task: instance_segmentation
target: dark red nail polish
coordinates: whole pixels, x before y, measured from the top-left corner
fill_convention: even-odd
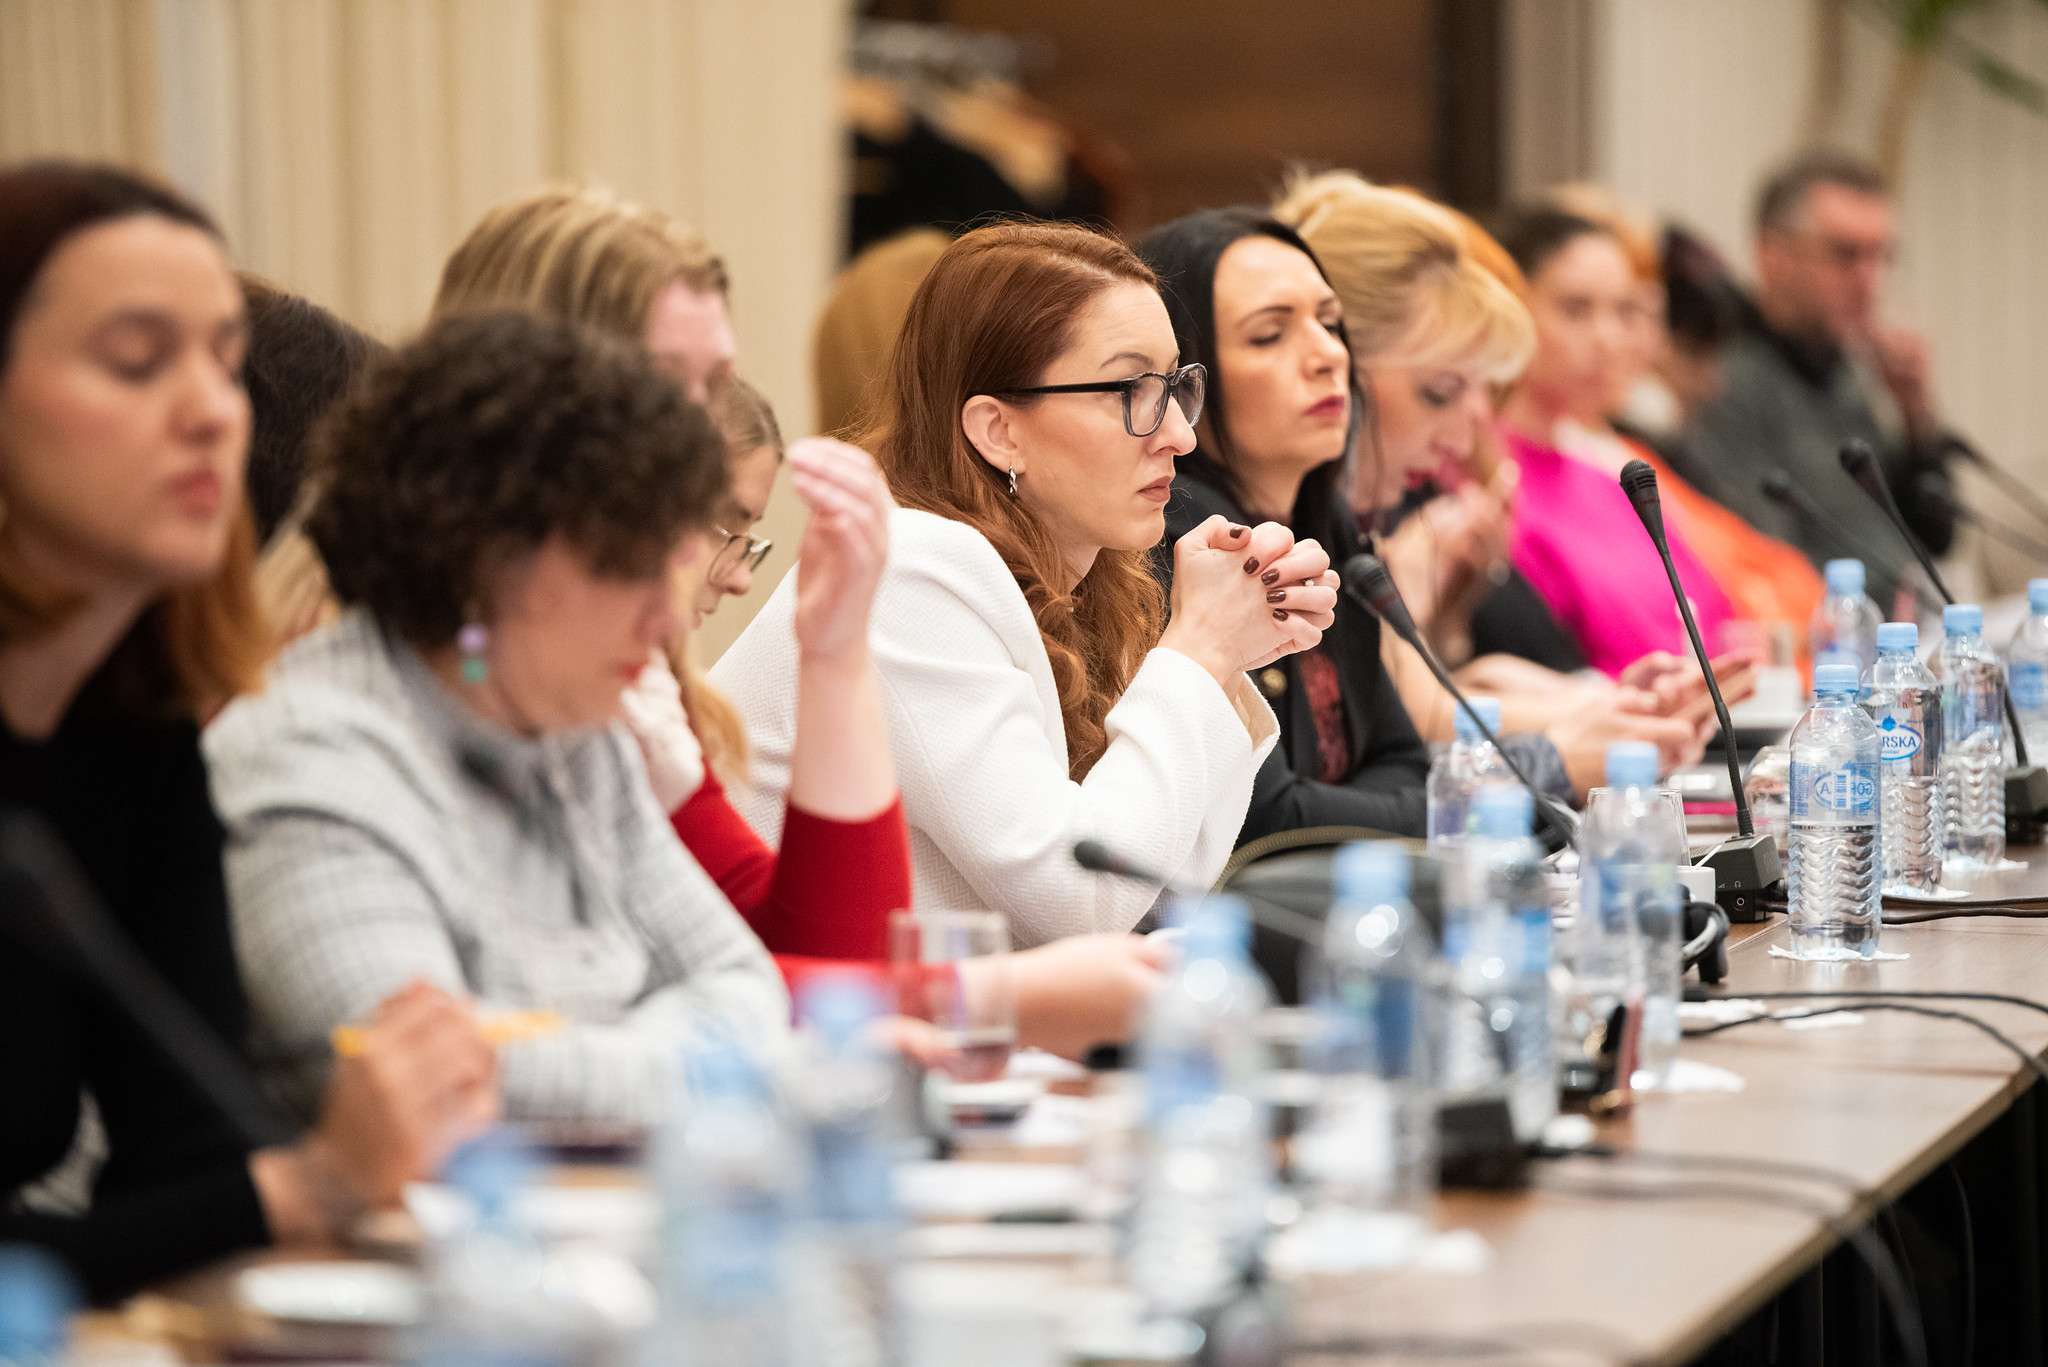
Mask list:
[[[1266,600],[1270,603],[1280,603],[1286,601],[1287,591],[1280,589],[1276,589],[1269,591],[1266,595]]]
[[[1259,567],[1259,563],[1256,557],[1248,559],[1244,565],[1244,571],[1247,575],[1256,573]]]
[[[1289,612],[1284,609],[1276,609],[1272,612],[1272,616],[1277,620],[1286,621],[1289,616]]]
[[[1261,582],[1269,586],[1276,584],[1280,576],[1280,572],[1276,569],[1267,571],[1261,578]]]
[[[1236,539],[1246,535],[1249,529],[1244,526],[1236,524],[1230,524],[1228,530],[1232,539]]]

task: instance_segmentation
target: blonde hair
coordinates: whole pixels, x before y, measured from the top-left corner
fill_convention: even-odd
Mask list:
[[[748,748],[744,725],[733,703],[710,683],[684,642],[672,642],[668,651],[671,667],[682,687],[686,715],[708,763],[727,783],[744,778]],[[765,446],[774,449],[779,462],[784,452],[784,440],[770,403],[756,388],[735,376],[713,392],[707,408],[726,445],[729,459],[735,461]]]
[[[812,373],[819,430],[845,440],[872,423],[876,388],[916,290],[952,240],[936,228],[917,228],[867,247],[838,275],[819,319],[813,342]]]
[[[1416,364],[1476,355],[1492,383],[1511,381],[1526,366],[1535,349],[1534,325],[1525,306],[1503,282],[1474,259],[1457,215],[1414,191],[1373,184],[1352,171],[1292,175],[1271,213],[1295,229],[1314,251],[1340,299],[1355,358],[1361,366]]]
[[[431,310],[435,318],[454,312],[514,308],[582,324],[643,346],[646,321],[659,294],[673,282],[724,295],[730,286],[723,261],[689,228],[666,213],[627,202],[604,190],[581,188],[548,188],[487,211],[448,259]]]

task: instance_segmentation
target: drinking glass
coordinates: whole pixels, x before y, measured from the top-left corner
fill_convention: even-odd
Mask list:
[[[894,912],[890,922],[890,957],[899,1013],[933,1024],[946,1051],[939,1066],[956,1082],[984,1082],[1001,1076],[1016,1040],[1016,1001],[1007,953],[1010,948],[1006,918],[997,912],[923,910]]]

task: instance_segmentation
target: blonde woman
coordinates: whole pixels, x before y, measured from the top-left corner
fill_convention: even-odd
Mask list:
[[[1435,478],[1456,491],[1412,517],[1388,538],[1388,559],[1420,620],[1431,623],[1450,578],[1445,562],[1496,558],[1513,476],[1505,466],[1489,485],[1469,478],[1494,420],[1494,394],[1517,377],[1534,352],[1534,329],[1527,310],[1507,283],[1483,265],[1471,246],[1475,230],[1451,211],[1411,191],[1375,185],[1352,172],[1296,177],[1273,208],[1274,216],[1296,229],[1317,254],[1341,303],[1359,381],[1369,401],[1368,432],[1357,462],[1351,501],[1363,520],[1386,515],[1415,483]],[[1501,697],[1505,730],[1543,732],[1557,745],[1577,788],[1599,783],[1606,745],[1616,738],[1657,742],[1667,767],[1696,760],[1713,722],[1700,679],[1667,658],[1650,659],[1614,683],[1563,673],[1518,659],[1480,657],[1460,669],[1462,683]],[[1381,649],[1411,717],[1430,740],[1450,738],[1454,704],[1408,647],[1386,634]]]

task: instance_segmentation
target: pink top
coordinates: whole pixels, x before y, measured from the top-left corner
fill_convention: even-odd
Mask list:
[[[1646,653],[1659,649],[1686,657],[1691,651],[1657,551],[1616,479],[1549,446],[1541,445],[1502,425],[1499,433],[1520,471],[1509,545],[1511,562],[1529,580],[1563,626],[1577,638],[1591,665],[1612,677]],[[1714,580],[1667,519],[1670,550],[1708,651],[1716,654],[1733,611]]]

